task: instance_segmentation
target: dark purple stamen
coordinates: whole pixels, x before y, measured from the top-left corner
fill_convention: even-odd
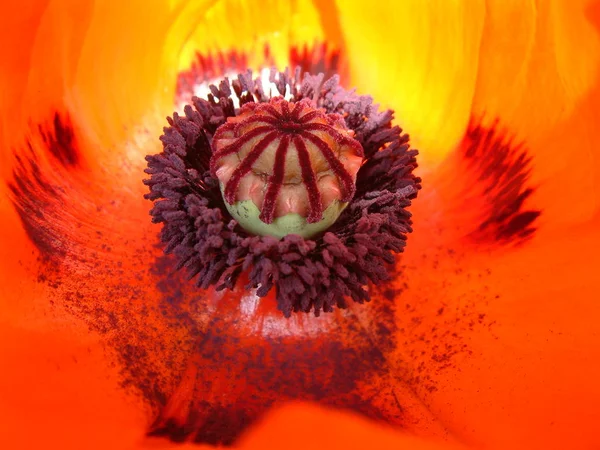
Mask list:
[[[252,78],[251,73],[240,74],[232,83],[224,79],[206,101],[195,97],[186,108],[184,117],[175,113],[161,138],[164,148],[163,153],[147,156],[150,179],[145,181],[151,190],[145,197],[155,202],[152,211],[153,221],[164,224],[160,235],[167,253],[174,253],[179,268],[184,266],[199,288],[235,289],[242,273],[246,273],[246,289],[256,289],[256,295],[264,297],[275,287],[277,306],[286,317],[298,311],[319,313],[347,307],[349,301],[361,302],[370,301],[369,284],[381,285],[394,273],[395,254],[403,251],[408,233],[412,232],[410,213],[406,210],[420,188],[420,179],[414,175],[417,151],[409,148],[408,138],[399,127],[392,125],[393,113],[389,111],[379,112],[370,97],[358,95],[339,86],[337,76],[325,81],[319,75],[280,73],[271,73],[280,92],[292,98],[288,121],[305,125],[315,118],[319,108],[341,120],[364,151],[364,158],[357,175],[355,192],[347,182],[340,183],[350,201],[336,222],[323,234],[310,239],[288,234],[282,239],[250,235],[228,214],[209,160],[223,157],[223,148],[214,155],[212,151],[217,134],[234,133],[237,125],[228,121],[244,120],[239,115],[244,108],[257,108],[271,101],[259,81]],[[324,147],[317,135],[324,131],[290,131],[290,144],[297,138],[307,145]],[[269,194],[262,205],[266,220],[271,213],[273,194]],[[266,190],[276,190],[280,172],[274,171]],[[274,125],[269,122],[263,131],[256,132],[255,139],[273,130]],[[303,113],[297,105],[304,100],[313,110]],[[233,96],[238,98],[242,108],[234,109]],[[303,176],[303,183],[310,184],[310,176],[307,171]],[[266,111],[263,116],[277,118]],[[262,127],[260,121],[251,127]]]

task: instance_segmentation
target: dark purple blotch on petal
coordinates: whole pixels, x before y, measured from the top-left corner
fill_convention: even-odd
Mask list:
[[[70,244],[66,236],[54,225],[60,215],[60,207],[66,200],[64,186],[54,180],[63,180],[65,171],[80,169],[82,159],[70,117],[55,112],[47,122],[39,124],[32,131],[23,145],[15,153],[16,164],[13,173],[13,179],[8,185],[10,190],[12,203],[20,218],[28,237],[40,252],[41,258],[47,261],[59,261]]]
[[[535,189],[530,184],[531,164],[532,160],[523,144],[515,144],[514,140],[500,129],[499,122],[495,121],[491,126],[485,127],[474,121],[470,124],[461,147],[463,157],[469,165],[466,173],[473,172],[475,180],[472,189],[484,197],[485,208],[476,229],[470,235],[476,242],[493,242],[503,244],[518,244],[532,237],[536,230],[541,211],[527,205]]]

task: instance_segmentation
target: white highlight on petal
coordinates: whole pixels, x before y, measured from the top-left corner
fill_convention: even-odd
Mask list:
[[[336,327],[336,314],[323,314],[317,318],[309,313],[303,313],[293,314],[290,318],[286,318],[278,312],[271,314],[266,314],[258,311],[261,301],[274,301],[270,298],[265,300],[257,295],[255,290],[251,290],[241,298],[239,307],[244,328],[250,327],[253,333],[259,334],[265,337],[273,338],[288,337],[298,337],[313,338],[325,333],[331,332],[332,329]],[[337,314],[345,315],[350,314],[347,310],[338,310]]]

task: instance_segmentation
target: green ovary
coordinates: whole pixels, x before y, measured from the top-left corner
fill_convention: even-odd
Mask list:
[[[259,217],[261,212],[252,200],[243,200],[231,205],[224,201],[227,209],[234,219],[247,231],[252,234],[264,236],[272,236],[280,239],[290,234],[300,235],[304,238],[310,238],[323,232],[329,228],[338,218],[348,203],[343,203],[336,200],[331,203],[323,212],[323,216],[321,221],[314,223],[308,223],[304,217],[296,213],[290,213],[277,218],[270,224],[263,222]]]

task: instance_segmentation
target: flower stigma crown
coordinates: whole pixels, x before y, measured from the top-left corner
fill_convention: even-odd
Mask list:
[[[307,238],[324,231],[334,223],[355,193],[355,179],[363,159],[363,149],[359,142],[352,138],[353,132],[347,129],[342,117],[337,114],[327,114],[324,110],[314,108],[308,98],[295,103],[288,102],[281,97],[276,97],[265,103],[249,103],[244,105],[235,117],[231,117],[217,129],[212,142],[211,172],[219,181],[228,212],[249,232],[258,235],[269,235],[280,238],[292,233]]]

